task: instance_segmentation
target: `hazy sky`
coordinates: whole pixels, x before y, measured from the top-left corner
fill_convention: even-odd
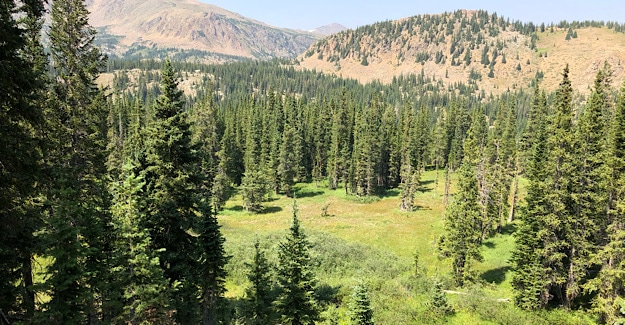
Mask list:
[[[308,30],[332,23],[339,23],[351,28],[386,20],[390,20],[422,14],[430,14],[454,11],[458,9],[482,9],[502,15],[511,19],[537,23],[558,22],[562,20],[599,20],[625,22],[625,0],[471,0],[359,0],[274,0],[270,1],[254,0],[200,0],[277,27]]]

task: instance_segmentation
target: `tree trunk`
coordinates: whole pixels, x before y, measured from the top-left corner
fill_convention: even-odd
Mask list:
[[[508,217],[507,222],[510,223],[514,220],[515,214],[515,209],[517,200],[518,182],[518,174],[517,172],[514,176],[513,181],[511,192],[511,201],[509,213]]]
[[[22,276],[24,283],[25,298],[24,305],[26,312],[26,319],[31,321],[34,316],[35,310],[35,294],[33,290],[32,263],[32,259],[29,253],[28,255],[23,257],[22,272]]]
[[[443,220],[445,216],[445,212],[448,202],[450,193],[450,181],[451,183],[450,176],[450,168],[448,167],[445,172],[445,182],[444,187],[443,204],[444,208],[443,215]]]

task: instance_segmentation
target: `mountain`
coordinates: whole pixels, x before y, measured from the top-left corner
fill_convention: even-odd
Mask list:
[[[436,15],[421,15],[394,21],[387,21],[340,32],[317,42],[304,54],[299,57],[299,65],[305,68],[357,79],[363,82],[378,80],[388,84],[400,75],[419,74],[433,83],[448,85],[467,83],[475,86],[475,91],[495,94],[520,87],[527,88],[537,78],[542,80],[543,87],[549,90],[555,89],[561,79],[561,73],[566,63],[570,65],[572,83],[576,90],[584,92],[591,86],[597,70],[607,61],[614,71],[613,80],[618,82],[624,78],[624,70],[621,62],[625,62],[625,26],[620,24],[589,21],[537,26],[531,23],[512,22],[508,19],[483,11],[460,10],[455,12]]]
[[[311,33],[320,35],[327,36],[341,32],[347,30],[348,28],[344,26],[337,23],[334,23],[327,25],[316,28],[310,31]]]
[[[225,10],[216,6],[192,0],[87,0],[90,22],[99,31],[98,43],[107,51],[116,54],[123,54],[130,50],[157,48],[174,48],[210,52],[216,56],[253,58],[257,59],[284,58],[294,58],[305,50],[320,37],[311,33],[274,27]]]

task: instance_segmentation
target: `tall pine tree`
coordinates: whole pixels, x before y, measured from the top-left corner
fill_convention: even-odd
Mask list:
[[[52,143],[47,157],[53,182],[48,197],[50,211],[45,238],[48,242],[48,254],[55,260],[47,269],[49,277],[45,284],[50,289],[51,300],[45,305],[46,317],[55,323],[80,323],[99,319],[100,305],[108,301],[107,285],[110,274],[107,266],[110,259],[110,216],[107,212],[110,204],[105,182],[106,116],[107,112],[102,91],[96,86],[95,81],[107,60],[93,44],[95,31],[88,23],[88,13],[83,2],[78,0],[56,0],[51,3],[51,22],[49,31],[50,51],[55,82],[53,86],[54,99],[50,103],[46,118],[49,122],[48,130]]]
[[[33,291],[32,260],[35,253],[40,253],[39,244],[34,235],[42,226],[41,214],[34,208],[34,197],[43,191],[37,187],[37,179],[41,177],[41,150],[44,143],[42,135],[43,125],[42,115],[45,87],[46,61],[40,41],[42,17],[44,9],[42,1],[3,1],[0,7],[0,28],[2,35],[0,46],[0,112],[0,276],[0,309],[9,315],[31,320],[35,310],[35,299]]]
[[[119,234],[119,241],[115,243],[115,260],[113,271],[116,280],[123,292],[123,312],[119,313],[116,318],[120,321],[126,321],[131,324],[156,323],[171,323],[173,312],[169,307],[170,295],[174,294],[175,286],[170,286],[160,266],[158,256],[158,251],[152,248],[148,229],[144,229],[139,226],[145,217],[140,211],[141,192],[145,184],[141,176],[136,175],[132,164],[130,161],[123,166],[122,175],[122,180],[115,183],[113,187],[114,199],[112,210],[114,230]]]
[[[167,60],[161,73],[161,95],[157,98],[154,108],[153,122],[148,127],[145,140],[146,152],[142,168],[145,174],[146,188],[145,213],[147,217],[143,227],[151,230],[152,249],[164,249],[159,258],[165,275],[172,284],[179,283],[177,293],[173,295],[171,305],[176,311],[176,320],[181,323],[202,322],[206,324],[216,324],[216,314],[223,291],[224,266],[226,262],[222,238],[216,218],[211,215],[210,202],[207,191],[203,189],[208,182],[198,170],[201,160],[191,141],[191,131],[183,105],[182,93],[179,89],[171,63]],[[199,305],[203,310],[200,318]]]
[[[545,196],[548,190],[546,181],[548,174],[545,168],[548,158],[548,149],[546,144],[547,136],[547,106],[545,94],[540,92],[538,86],[535,88],[533,104],[531,108],[528,129],[532,131],[527,138],[527,144],[531,153],[527,158],[526,175],[529,181],[525,203],[521,208],[520,217],[515,235],[516,245],[512,258],[515,271],[512,280],[512,284],[515,291],[515,303],[525,309],[537,309],[545,307],[550,300],[549,287],[549,280],[544,271],[544,255],[548,232],[543,230],[548,226],[544,223],[548,210],[548,202]]]
[[[482,260],[480,249],[482,241],[480,208],[478,202],[478,189],[474,166],[468,162],[464,162],[459,170],[458,189],[445,216],[444,235],[440,238],[439,247],[444,256],[452,258],[453,277],[457,285],[460,286],[473,279],[471,269],[473,262]]]
[[[273,304],[274,298],[272,291],[273,287],[271,266],[265,255],[265,251],[260,246],[260,242],[257,240],[254,245],[254,255],[252,263],[248,265],[249,268],[248,279],[251,283],[251,287],[246,291],[246,295],[251,307],[251,318],[253,324],[271,324],[274,316]]]
[[[625,321],[625,259],[625,82],[621,87],[610,129],[607,146],[608,187],[607,233],[605,237],[606,242],[592,259],[593,262],[601,267],[598,276],[587,283],[585,288],[588,292],[596,293],[593,303],[593,308],[600,316],[603,323],[610,324],[617,324]]]
[[[279,255],[278,276],[278,280],[280,285],[281,291],[277,301],[277,312],[282,318],[284,324],[298,325],[313,324],[319,319],[319,307],[314,295],[314,291],[316,286],[316,280],[314,274],[311,269],[312,265],[310,254],[311,245],[301,228],[297,213],[298,213],[297,205],[294,201],[293,208],[293,218],[289,233],[285,239],[279,246],[278,257]]]

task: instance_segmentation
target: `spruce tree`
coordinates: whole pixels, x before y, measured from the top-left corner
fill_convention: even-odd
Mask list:
[[[432,289],[430,305],[434,312],[442,316],[446,316],[453,313],[454,311],[453,307],[450,303],[443,289],[442,284],[438,279],[435,279],[433,285]]]
[[[341,100],[338,106],[334,108],[332,120],[332,125],[330,138],[331,142],[328,154],[328,164],[327,168],[330,188],[335,190],[338,186],[340,181],[347,182],[349,172],[351,156],[350,137],[351,139],[350,128],[350,122],[347,104],[347,97],[345,88],[342,89]],[[346,183],[344,188],[347,188]]]
[[[484,236],[490,236],[494,232],[501,228],[507,221],[510,211],[509,197],[516,170],[516,110],[514,104],[510,105],[502,102],[499,106],[497,117],[489,137],[486,153],[486,160],[488,172],[484,180],[483,188],[486,188],[485,195],[487,199],[485,207],[485,223]]]
[[[374,96],[369,106],[364,110],[358,113],[356,120],[354,135],[353,161],[354,167],[354,182],[352,185],[355,191],[358,196],[367,196],[374,195],[378,189],[383,183],[380,178],[381,176],[381,167],[383,163],[382,154],[383,139],[381,139],[382,121],[382,104],[378,102],[378,98]]]
[[[429,162],[431,149],[433,146],[432,142],[434,141],[430,123],[431,115],[429,110],[425,107],[421,107],[418,111],[415,118],[413,147],[412,151],[414,152],[413,162],[414,166],[417,170],[425,169],[425,167]]]
[[[280,315],[284,324],[299,325],[310,324],[314,324],[319,318],[320,311],[314,293],[316,286],[316,280],[312,268],[312,263],[310,255],[310,251],[311,245],[301,228],[297,213],[298,211],[296,202],[294,200],[293,209],[293,218],[290,233],[286,236],[285,240],[280,243],[278,252],[279,262],[277,273],[281,291],[276,304],[278,314]]]
[[[139,226],[145,217],[140,211],[140,194],[145,184],[141,176],[135,175],[133,164],[129,161],[124,165],[121,176],[122,180],[115,183],[113,187],[114,203],[112,207],[112,217],[114,229],[119,235],[119,242],[115,243],[115,264],[113,271],[116,281],[120,286],[123,292],[123,312],[115,317],[120,321],[126,321],[131,324],[156,323],[167,323],[172,322],[172,311],[169,307],[170,295],[175,294],[175,284],[171,287],[159,264],[158,251],[152,248],[148,229],[143,229]]]
[[[248,113],[247,130],[245,145],[245,153],[244,157],[245,165],[245,171],[242,179],[241,188],[243,200],[243,206],[247,212],[260,212],[262,209],[262,202],[264,202],[269,191],[269,185],[271,181],[261,167],[259,138],[260,140],[259,127],[260,127],[256,111],[255,105],[252,103]]]
[[[551,302],[570,308],[578,292],[579,279],[576,274],[577,267],[576,262],[579,245],[577,231],[583,231],[578,224],[581,220],[577,219],[573,208],[574,166],[573,147],[574,143],[572,117],[572,86],[568,77],[569,69],[565,67],[562,80],[557,90],[552,115],[546,128],[545,142],[540,138],[536,138],[534,153],[530,167],[530,185],[526,199],[527,208],[523,215],[517,238],[518,245],[514,257],[517,275],[513,282],[517,292],[517,303],[528,309],[539,308]]]
[[[300,158],[296,149],[298,143],[302,143],[296,129],[288,122],[284,127],[280,149],[279,163],[277,173],[279,181],[279,188],[289,197],[293,197],[293,188],[297,174],[297,171],[299,166]]]
[[[462,286],[467,282],[472,280],[471,268],[474,261],[482,261],[482,256],[480,250],[480,246],[482,241],[480,208],[478,202],[478,194],[477,181],[475,173],[475,167],[468,162],[464,162],[459,170],[458,189],[448,210],[445,214],[445,233],[440,239],[439,248],[445,257],[452,258],[453,277],[458,286]]]
[[[592,93],[577,125],[574,142],[574,154],[575,164],[572,179],[575,185],[571,189],[571,220],[567,236],[570,247],[568,254],[569,264],[567,278],[566,295],[569,306],[582,292],[581,284],[586,282],[590,269],[594,267],[591,262],[591,257],[597,252],[597,246],[604,244],[607,216],[606,206],[608,202],[607,184],[609,172],[606,162],[608,159],[606,150],[608,134],[606,124],[607,120],[604,114],[610,111],[611,106],[608,102],[609,85],[611,72],[607,66],[597,72]]]
[[[153,249],[164,249],[159,257],[165,275],[171,284],[179,283],[177,293],[172,296],[171,307],[176,310],[175,316],[177,321],[183,323],[199,322],[215,324],[216,313],[223,290],[224,265],[226,261],[223,249],[223,242],[216,219],[211,214],[209,193],[205,190],[207,181],[200,172],[199,168],[201,161],[196,146],[192,145],[190,125],[183,107],[182,93],[179,89],[171,63],[167,59],[161,74],[161,93],[153,107],[154,113],[152,124],[148,125],[145,141],[146,151],[143,166],[146,184],[145,199],[145,208],[146,220],[142,226],[150,230]],[[203,310],[200,317],[200,305]]]
[[[414,172],[412,163],[413,161],[413,149],[412,136],[413,117],[412,110],[409,106],[403,114],[400,141],[401,145],[400,154],[401,158],[400,165],[400,181],[399,188],[401,191],[401,196],[400,209],[403,211],[412,211],[414,206],[414,197],[418,184],[412,184],[413,176]]]
[[[534,98],[530,113],[528,130],[531,130],[526,143],[531,154],[527,156],[526,175],[529,183],[524,205],[520,208],[520,215],[515,236],[516,247],[512,255],[512,260],[514,271],[512,282],[515,293],[515,302],[519,307],[530,310],[543,308],[547,305],[549,298],[549,280],[544,274],[543,264],[547,232],[543,230],[548,226],[544,223],[548,210],[549,201],[545,197],[548,190],[546,181],[548,174],[545,168],[548,158],[548,148],[546,144],[547,136],[547,105],[544,94],[536,90],[533,94],[539,98]]]
[[[312,178],[315,183],[321,182],[327,176],[327,167],[329,159],[328,155],[331,142],[331,136],[330,131],[332,124],[332,111],[331,107],[335,106],[333,103],[329,104],[330,108],[324,105],[315,105],[316,110],[313,113],[313,122],[314,128],[310,130],[312,134],[311,144],[315,146],[311,153],[313,158],[312,169]]]
[[[247,265],[249,269],[248,279],[251,283],[251,287],[246,292],[246,296],[251,306],[252,317],[251,322],[259,325],[272,323],[274,315],[273,304],[274,298],[272,292],[273,287],[272,282],[272,273],[271,266],[266,258],[265,253],[260,246],[260,242],[257,240],[254,245],[254,255],[252,263]]]
[[[593,257],[591,262],[602,267],[597,277],[592,279],[584,286],[589,293],[596,293],[593,303],[593,311],[599,315],[602,322],[608,324],[616,324],[625,322],[625,298],[625,248],[625,133],[625,82],[621,88],[610,127],[607,148],[608,185],[609,190],[608,201],[607,221],[608,225],[605,238],[607,241]]]
[[[42,1],[4,1],[0,7],[0,30],[2,30],[2,41],[0,45],[0,114],[0,192],[0,280],[0,309],[10,316],[15,316],[29,320],[33,317],[35,309],[35,298],[33,288],[32,260],[35,253],[41,253],[40,244],[34,235],[42,226],[41,214],[35,207],[35,197],[43,191],[37,185],[37,180],[42,177],[41,150],[44,144],[42,131],[44,127],[42,116],[46,80],[45,75],[47,64],[40,41],[41,26],[44,9]]]
[[[371,325],[375,324],[373,317],[373,311],[371,308],[371,302],[370,300],[367,286],[360,280],[357,285],[353,288],[352,292],[351,299],[349,306],[349,311],[351,322],[351,324],[358,325]]]
[[[563,77],[555,96],[553,118],[548,131],[551,136],[547,141],[549,149],[549,159],[546,167],[551,175],[547,180],[549,189],[545,196],[550,204],[548,213],[545,219],[546,229],[550,234],[546,239],[544,256],[545,274],[551,279],[550,290],[555,297],[556,301],[569,308],[572,304],[573,292],[568,290],[576,279],[569,277],[569,272],[576,266],[571,264],[576,254],[576,244],[571,241],[578,222],[573,213],[573,201],[572,194],[574,167],[573,147],[574,143],[572,97],[573,90],[568,76],[569,72],[568,66],[565,66]]]
[[[107,60],[93,44],[95,31],[88,23],[88,13],[83,2],[78,0],[56,0],[51,3],[51,22],[49,32],[51,61],[54,79],[53,90],[54,98],[50,103],[47,114],[49,136],[53,142],[46,158],[50,165],[50,172],[54,181],[47,198],[50,211],[45,238],[48,242],[49,254],[55,261],[46,269],[49,277],[45,284],[50,291],[51,298],[45,308],[45,317],[56,323],[80,323],[97,319],[101,304],[109,299],[108,294],[110,252],[109,237],[110,232],[109,197],[104,180],[106,172],[106,111],[104,93],[94,84]]]

